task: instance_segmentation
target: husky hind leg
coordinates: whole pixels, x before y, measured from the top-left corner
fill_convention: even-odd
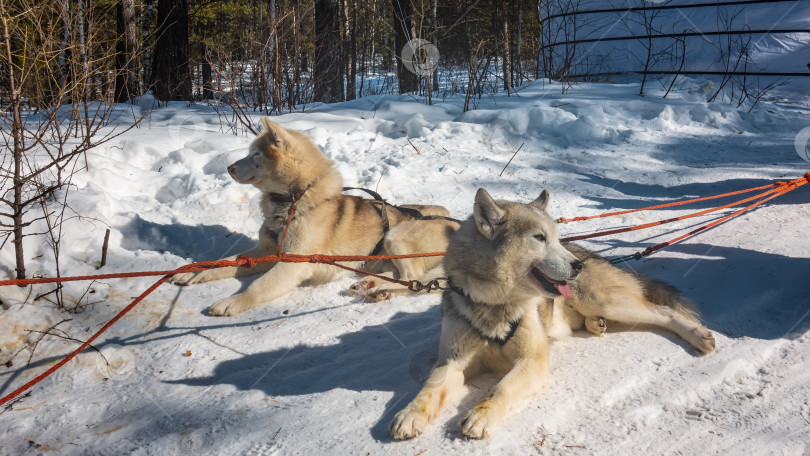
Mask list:
[[[705,354],[711,353],[715,347],[715,341],[711,332],[692,318],[670,307],[656,304],[634,294],[628,294],[602,308],[602,317],[623,323],[630,324],[640,323],[663,327],[677,334],[698,350]]]
[[[585,326],[588,332],[598,337],[602,337],[607,330],[606,322],[604,318],[600,316],[599,317],[594,316],[585,318]]]

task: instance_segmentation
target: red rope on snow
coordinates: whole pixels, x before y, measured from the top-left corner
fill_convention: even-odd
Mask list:
[[[770,195],[774,195],[766,198],[761,202],[754,204],[743,210],[734,213],[729,217],[721,220],[726,220],[777,196],[784,194],[810,182],[810,173],[806,173],[803,177],[786,182],[782,181],[767,185],[739,191],[726,193],[725,194],[665,204],[638,209],[609,213],[602,215],[583,217],[577,217],[569,219],[563,218],[558,219],[558,222],[578,221],[612,215],[617,215],[646,210],[674,206],[726,196],[730,196],[767,188],[771,189],[750,197],[717,207],[681,216],[649,223],[628,227],[575,236],[565,237],[560,240],[566,242],[588,239],[639,230],[707,214],[749,202]],[[719,222],[708,226],[715,226]],[[698,232],[703,229],[694,231]]]

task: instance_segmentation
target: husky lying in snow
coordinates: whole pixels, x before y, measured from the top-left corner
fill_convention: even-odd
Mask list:
[[[264,218],[256,247],[242,254],[253,257],[276,254],[288,219],[288,210],[294,201],[297,208],[284,245],[284,252],[300,254],[351,255],[425,253],[445,250],[450,236],[459,227],[458,223],[445,219],[425,220],[422,216],[449,216],[444,207],[422,205],[392,206],[373,200],[343,195],[343,180],[331,161],[302,133],[285,129],[266,118],[261,118],[264,129],[250,145],[248,155],[227,168],[230,175],[237,183],[253,185],[262,192],[261,207]],[[249,269],[235,267],[207,270],[202,272],[177,274],[170,280],[175,284],[186,285],[262,273],[245,291],[216,302],[208,312],[213,315],[235,315],[282,296],[303,283],[325,283],[336,277],[343,269],[323,264],[262,263]],[[441,257],[375,261],[371,264],[344,263],[355,268],[362,267],[393,277],[428,280],[424,277],[439,276]],[[352,292],[376,300],[386,299],[393,294],[407,292],[407,288],[395,285],[377,285],[376,281],[364,280],[352,287]],[[385,234],[382,222],[383,210],[391,228]]]
[[[547,190],[529,204],[494,200],[481,188],[475,196],[474,213],[451,239],[443,262],[450,284],[442,299],[442,322],[438,359],[430,376],[416,398],[395,416],[389,428],[394,439],[407,439],[420,435],[428,423],[461,388],[466,379],[487,368],[505,375],[488,396],[465,415],[460,424],[464,434],[473,438],[486,438],[513,407],[537,393],[547,383],[549,338],[561,338],[584,326],[598,336],[606,331],[605,320],[656,325],[673,331],[703,353],[712,353],[715,344],[713,334],[700,324],[691,304],[672,286],[614,266],[595,254],[575,245],[560,243],[556,224],[545,212],[549,198]]]

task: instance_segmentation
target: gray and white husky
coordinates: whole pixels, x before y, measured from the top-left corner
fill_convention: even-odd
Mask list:
[[[446,402],[454,397],[468,378],[487,369],[504,375],[488,396],[465,415],[460,424],[464,434],[473,438],[486,438],[513,407],[536,394],[548,381],[549,339],[559,339],[584,326],[599,337],[606,331],[606,321],[655,325],[673,331],[703,353],[712,353],[715,343],[711,332],[701,325],[692,304],[670,285],[617,267],[595,254],[573,244],[561,244],[555,222],[546,212],[549,196],[547,190],[529,204],[493,200],[485,190],[479,189],[475,198],[474,213],[451,239],[443,262],[450,285],[442,297],[442,320],[438,360],[424,386],[414,400],[396,415],[389,428],[393,439],[407,439],[420,435]]]

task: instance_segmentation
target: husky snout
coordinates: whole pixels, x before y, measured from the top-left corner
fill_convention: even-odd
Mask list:
[[[584,263],[566,249],[560,243],[556,243],[548,247],[550,247],[546,257],[542,262],[543,266],[542,268],[545,273],[552,278],[558,281],[564,281],[573,280],[577,277],[584,267]]]
[[[241,184],[246,183],[250,180],[250,176],[245,176],[244,170],[240,169],[239,162],[235,162],[227,167],[227,171],[232,179]]]
[[[254,170],[258,168],[252,161],[251,157],[247,157],[239,160],[233,163],[227,167],[227,170],[232,179],[241,184],[253,183],[258,174]]]
[[[551,247],[544,258],[534,262],[531,268],[531,274],[537,283],[547,296],[558,296],[562,295],[566,298],[572,297],[572,292],[568,282],[575,280],[584,268],[584,263],[565,249],[563,246],[558,244],[559,248],[555,248],[557,245]]]
[[[568,280],[574,280],[579,274],[582,270],[584,263],[578,259],[575,259],[571,264],[572,271],[572,275],[570,279]]]

